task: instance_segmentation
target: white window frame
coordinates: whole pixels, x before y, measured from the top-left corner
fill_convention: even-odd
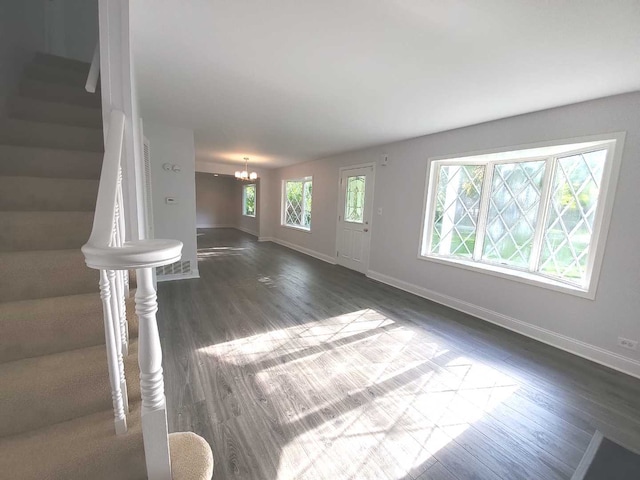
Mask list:
[[[287,203],[286,186],[288,182],[295,182],[310,183],[312,187],[312,191],[311,195],[313,199],[313,176],[308,176],[306,177],[286,179],[282,181],[281,202],[281,226],[309,233],[311,232],[311,228],[312,220],[308,228],[302,225],[290,224],[286,222],[286,209]],[[303,194],[302,217],[305,213],[304,207],[304,184],[302,189]]]
[[[242,195],[242,215],[248,217],[255,218],[257,210],[257,202],[258,198],[257,193],[257,184],[253,183],[243,184]],[[254,213],[252,214],[247,213],[246,196],[246,191],[249,186],[254,186],[254,196],[255,194],[254,203]]]
[[[424,201],[420,244],[418,255],[419,259],[488,274],[589,299],[595,298],[613,206],[622,155],[625,132],[509,147],[486,151],[428,158],[427,163],[427,180]],[[492,179],[493,165],[518,161],[532,161],[544,159],[548,162],[541,190],[541,200],[543,207],[539,211],[530,266],[537,264],[544,228],[542,220],[546,218],[547,197],[554,176],[550,164],[556,157],[564,157],[569,154],[604,149],[608,150],[603,171],[600,192],[594,220],[593,229],[586,268],[585,282],[582,286],[532,271],[480,261]],[[474,260],[429,253],[433,231],[439,166],[453,165],[487,164],[483,181],[480,211],[477,221],[477,230],[482,238],[474,247]]]

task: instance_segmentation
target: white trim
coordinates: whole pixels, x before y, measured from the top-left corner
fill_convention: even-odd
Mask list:
[[[274,237],[259,237],[258,240],[260,242],[269,241],[299,252],[310,256],[328,263],[333,265],[337,264],[335,258],[325,254],[293,244]]]
[[[306,233],[311,233],[311,229],[306,227],[298,226],[287,224],[283,224],[279,227],[287,228]]]
[[[551,331],[465,301],[424,288],[375,271],[370,271],[366,274],[370,278],[454,309],[474,316],[478,318],[560,349],[603,365],[634,377],[640,378],[640,362],[607,350],[555,332]]]
[[[603,435],[600,431],[596,431],[591,440],[576,470],[570,480],[583,480],[588,470],[592,463],[601,444],[603,439]]]
[[[194,279],[200,279],[199,271],[196,269],[189,274],[179,274],[157,275],[156,278],[157,282],[173,281],[177,280]]]

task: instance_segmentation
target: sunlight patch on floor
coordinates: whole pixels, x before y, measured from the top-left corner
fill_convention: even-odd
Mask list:
[[[199,248],[197,251],[197,255],[198,261],[206,260],[210,258],[221,257],[236,256],[243,255],[240,253],[236,253],[245,250],[245,248],[239,247],[224,247],[215,247]]]
[[[385,478],[402,479],[419,474],[438,461],[439,452],[447,448],[461,448],[455,441],[475,423],[484,421],[488,414],[518,390],[518,384],[510,377],[457,350],[456,346],[415,325],[401,324],[371,308],[200,348],[200,352],[254,372],[256,382],[266,401],[275,412],[278,429],[295,434],[281,447],[277,480],[326,478],[347,479]]]

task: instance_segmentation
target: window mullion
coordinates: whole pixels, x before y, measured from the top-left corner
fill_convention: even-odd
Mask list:
[[[476,233],[473,256],[473,261],[479,261],[482,256],[488,213],[490,200],[490,196],[493,174],[493,163],[487,163],[485,166],[485,176],[483,181],[482,192],[479,208],[478,221],[476,227]]]
[[[545,173],[540,199],[540,205],[536,222],[536,228],[533,241],[531,255],[529,265],[529,271],[533,272],[537,271],[541,253],[548,214],[553,180],[557,162],[556,157],[551,157],[546,160]]]

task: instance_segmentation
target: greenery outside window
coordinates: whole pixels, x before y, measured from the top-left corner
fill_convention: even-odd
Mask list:
[[[306,230],[310,230],[311,224],[312,188],[312,181],[311,177],[306,177],[302,179],[290,180],[284,181],[283,190],[283,202],[282,223],[283,225]]]
[[[437,260],[527,280],[531,283],[544,284],[594,294],[590,286],[598,255],[599,239],[605,223],[605,200],[612,173],[616,139],[535,148],[431,161],[429,185],[420,257]]]
[[[242,212],[244,216],[255,217],[256,215],[256,184],[247,184],[243,186],[243,195]]]

